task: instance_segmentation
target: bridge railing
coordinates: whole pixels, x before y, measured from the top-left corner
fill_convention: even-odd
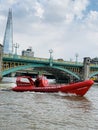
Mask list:
[[[49,59],[45,58],[32,57],[26,56],[17,55],[7,54],[3,54],[3,57],[6,58],[13,58],[20,59],[33,60],[41,60],[44,61],[42,60],[49,61]]]
[[[33,57],[25,56],[19,55],[7,54],[3,54],[3,58],[10,58],[14,59],[12,58],[19,59],[30,60],[33,61],[31,60],[38,61],[49,62],[49,59],[47,58]],[[83,63],[81,62],[77,62],[77,63],[74,61],[67,61],[55,59],[53,59],[53,63],[64,64],[68,64],[77,65],[75,64],[79,65],[83,65]]]

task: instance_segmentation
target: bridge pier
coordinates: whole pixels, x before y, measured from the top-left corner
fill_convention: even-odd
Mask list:
[[[91,61],[90,57],[86,57],[84,58],[83,67],[83,80],[85,80],[89,79],[90,66],[90,61]]]
[[[0,43],[0,82],[2,79],[2,59],[3,51],[3,47]]]

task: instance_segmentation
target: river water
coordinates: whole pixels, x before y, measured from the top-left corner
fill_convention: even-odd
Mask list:
[[[7,80],[0,84],[0,130],[98,130],[98,85],[93,85],[91,88],[84,97],[82,97],[70,95],[59,93],[45,93],[25,92],[17,92],[9,91],[4,88],[8,88],[14,85],[15,82],[9,79],[7,82],[10,81],[13,83],[8,83],[4,82]]]

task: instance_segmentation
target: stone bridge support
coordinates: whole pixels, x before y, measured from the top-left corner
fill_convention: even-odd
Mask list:
[[[0,43],[0,82],[2,79],[2,59],[3,51],[3,47]]]
[[[91,61],[90,57],[86,57],[84,58],[83,67],[83,80],[85,80],[89,79],[90,66],[90,61]]]

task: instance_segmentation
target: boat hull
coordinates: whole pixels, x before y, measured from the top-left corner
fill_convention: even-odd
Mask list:
[[[52,93],[56,92],[69,93],[78,95],[82,96],[86,94],[86,93],[90,88],[93,84],[94,82],[91,80],[87,80],[85,81],[79,82],[66,85],[57,85],[59,84],[55,85],[50,85],[43,87],[36,87],[32,85],[21,85],[23,86],[19,85],[21,86],[17,86],[11,89],[14,91],[19,92],[29,91],[38,92]]]
[[[69,85],[65,87],[63,87],[61,88],[61,92],[65,93],[63,92],[67,93],[70,93],[82,96],[85,95],[90,88],[93,84],[94,82],[91,80],[87,80],[85,81],[76,83]]]

